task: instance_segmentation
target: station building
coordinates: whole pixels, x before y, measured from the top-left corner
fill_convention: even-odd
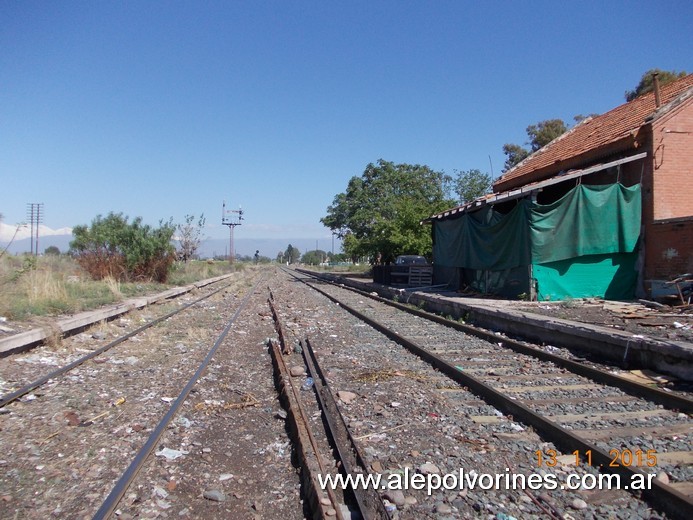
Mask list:
[[[593,297],[612,299],[653,298],[672,289],[666,282],[682,274],[693,272],[693,74],[654,90],[603,114],[586,119],[506,172],[493,183],[493,193],[430,217],[426,222],[432,226],[434,273],[434,283],[472,289],[481,293],[541,300]]]

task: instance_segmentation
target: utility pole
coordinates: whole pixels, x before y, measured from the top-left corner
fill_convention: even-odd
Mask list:
[[[229,263],[233,264],[235,260],[234,239],[234,228],[240,225],[243,218],[243,212],[239,205],[239,210],[226,210],[225,201],[223,201],[222,212],[222,224],[229,227],[230,240],[229,241]]]
[[[31,226],[31,254],[37,257],[39,249],[38,242],[39,244],[39,225],[43,220],[43,203],[27,203],[27,217]],[[35,241],[34,238],[34,228],[35,230]]]

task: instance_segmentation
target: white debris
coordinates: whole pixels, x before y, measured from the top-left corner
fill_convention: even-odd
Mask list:
[[[176,450],[168,448],[164,448],[160,451],[155,453],[156,456],[162,456],[169,460],[174,460],[185,455],[190,452],[180,450]]]

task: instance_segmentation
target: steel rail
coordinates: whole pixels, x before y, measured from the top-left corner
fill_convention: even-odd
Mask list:
[[[326,475],[329,471],[321,453],[315,437],[310,427],[308,418],[293,380],[290,376],[282,355],[282,350],[286,348],[285,336],[280,319],[273,302],[273,296],[270,290],[270,297],[268,301],[274,320],[276,329],[279,335],[281,348],[275,343],[271,343],[272,355],[273,359],[284,381],[288,381],[291,393],[291,397],[287,395],[289,407],[298,436],[302,438],[299,441],[301,448],[305,450],[303,436],[307,438],[321,474]],[[315,498],[316,502],[314,514],[318,514],[319,518],[327,518],[319,498],[320,493],[309,467],[307,467],[308,472],[307,477],[312,485],[310,491]],[[325,490],[334,509],[337,520],[344,520],[338,501],[333,489],[328,486]],[[308,466],[307,454],[304,454],[304,464]]]
[[[11,392],[0,397],[0,408],[1,408],[41,386],[50,380],[68,372],[81,365],[87,361],[94,358],[147,329],[169,318],[210,297],[228,287],[230,285],[226,285],[206,295],[150,322],[126,334],[90,353],[29,383],[15,391]]]
[[[368,467],[357,446],[355,440],[351,434],[339,409],[315,355],[309,338],[306,338],[303,348],[303,356],[310,373],[313,378],[317,396],[327,424],[329,433],[336,448],[344,469],[348,475],[363,474],[369,474]],[[372,487],[355,487],[351,489],[359,506],[361,517],[367,520],[391,519],[379,493]]]
[[[504,413],[532,427],[542,435],[567,452],[592,453],[592,460],[603,471],[620,475],[631,479],[635,475],[639,475],[647,482],[647,474],[638,468],[619,465],[615,467],[609,465],[613,458],[597,446],[578,436],[554,422],[534,412],[527,407],[474,377],[461,371],[451,364],[412,341],[389,329],[385,326],[311,284],[303,282],[372,327],[406,348],[461,385],[465,386]],[[693,500],[669,485],[652,479],[650,489],[639,490],[642,498],[660,510],[673,517],[688,520],[693,510]],[[636,494],[630,485],[629,493]]]
[[[104,501],[93,517],[94,520],[102,520],[108,518],[115,510],[119,502],[153,450],[159,441],[167,427],[181,407],[195,384],[205,371],[211,360],[230,331],[236,320],[251,298],[262,280],[258,280],[245,297],[225,327],[204,359],[172,405],[156,427]]]
[[[668,392],[630,380],[609,372],[545,351],[526,343],[504,336],[500,337],[489,331],[448,319],[438,315],[418,309],[351,287],[343,286],[343,288],[387,305],[431,321],[438,323],[479,338],[511,349],[519,353],[531,356],[544,361],[548,361],[599,383],[614,386],[632,395],[646,399],[670,409],[690,414],[693,413],[693,399],[682,395]],[[303,271],[307,275],[328,283],[332,285],[337,285],[336,283]]]

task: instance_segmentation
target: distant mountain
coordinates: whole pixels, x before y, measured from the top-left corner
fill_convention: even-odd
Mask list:
[[[14,237],[14,240],[30,239],[32,235],[32,228],[27,224],[21,225],[19,226],[7,224],[0,222],[0,244],[8,244]],[[40,224],[38,228],[39,241],[41,237],[57,235],[72,235],[72,228],[62,228],[55,230],[44,225]],[[36,236],[37,230],[33,228],[33,235]]]

